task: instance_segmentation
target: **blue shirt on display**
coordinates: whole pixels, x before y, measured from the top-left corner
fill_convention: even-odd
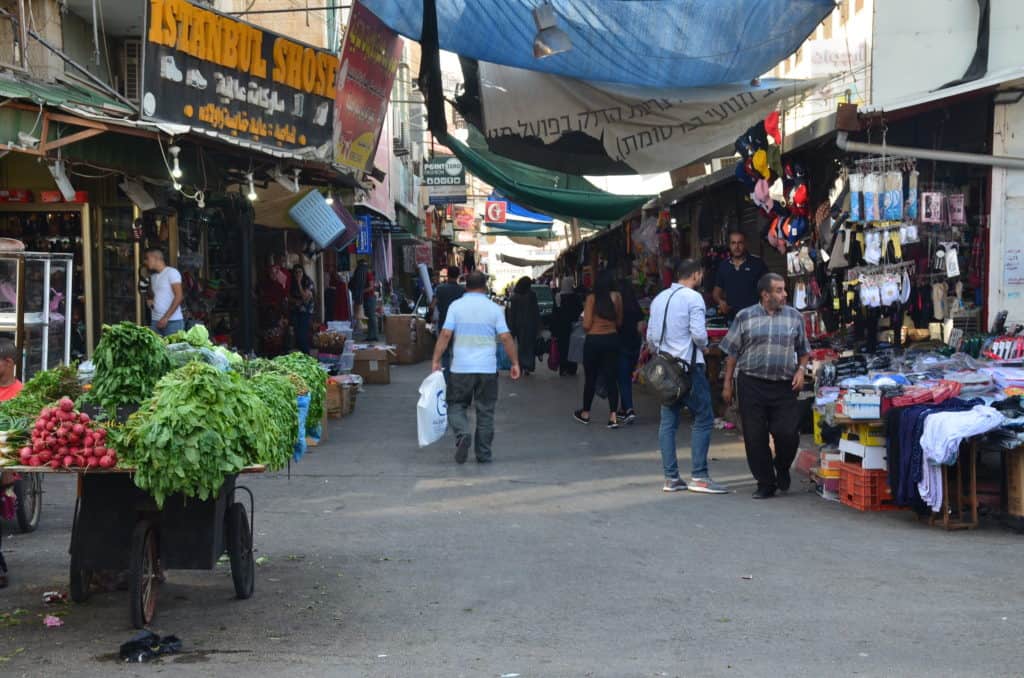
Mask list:
[[[491,301],[485,294],[478,292],[466,292],[461,298],[451,303],[442,329],[453,331],[453,358],[451,372],[462,374],[493,374],[497,373],[496,337],[509,332],[504,313],[501,307]]]

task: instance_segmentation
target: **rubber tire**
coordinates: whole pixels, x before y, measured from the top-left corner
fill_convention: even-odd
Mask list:
[[[133,531],[130,559],[130,577],[129,598],[130,616],[133,627],[140,629],[151,623],[155,615],[160,580],[159,573],[159,549],[157,528],[150,520],[139,520]]]
[[[254,591],[255,571],[255,562],[253,556],[252,535],[245,508],[243,504],[237,502],[229,506],[225,516],[225,527],[227,546],[227,551],[229,556],[234,587],[238,599],[247,599],[251,597]]]
[[[76,603],[83,603],[87,601],[92,593],[90,589],[93,572],[84,568],[80,564],[80,557],[76,549],[73,546],[70,561],[69,592],[71,600]]]
[[[27,473],[14,483],[14,489],[17,499],[17,508],[16,515],[19,528],[22,533],[29,533],[36,530],[40,522],[42,506],[42,489],[43,475],[39,473]],[[24,499],[28,496],[32,496],[34,500],[31,512],[26,512]]]

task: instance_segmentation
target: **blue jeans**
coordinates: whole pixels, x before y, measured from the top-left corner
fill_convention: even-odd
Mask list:
[[[692,387],[684,405],[689,408],[694,417],[691,439],[691,461],[693,478],[709,478],[707,461],[714,420],[709,383],[704,365],[698,365],[692,374]],[[662,406],[659,433],[659,440],[665,478],[675,478],[679,476],[676,448],[676,434],[679,427],[681,408],[684,403],[680,403],[673,406]]]
[[[166,337],[184,329],[184,320],[169,320],[164,330],[157,327],[156,321],[152,322],[151,329],[162,337]]]
[[[633,399],[632,376],[635,367],[639,357],[639,348],[634,350],[623,346],[620,350],[618,372],[618,382],[620,397],[620,409],[627,412],[633,409]]]

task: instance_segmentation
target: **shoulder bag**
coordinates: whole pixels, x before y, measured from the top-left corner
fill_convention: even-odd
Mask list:
[[[666,303],[662,330],[656,352],[644,366],[642,372],[645,381],[653,390],[663,405],[672,406],[682,401],[688,396],[692,386],[692,373],[696,364],[696,347],[694,343],[690,364],[662,350],[667,328],[667,317],[672,298],[680,290],[676,289],[670,296]]]

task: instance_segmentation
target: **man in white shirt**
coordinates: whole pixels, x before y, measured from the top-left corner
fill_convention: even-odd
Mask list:
[[[726,488],[715,482],[709,476],[707,460],[714,419],[703,351],[708,342],[705,320],[706,306],[702,295],[696,291],[703,283],[703,268],[699,261],[688,259],[680,262],[675,268],[675,283],[658,295],[651,304],[647,333],[647,341],[653,351],[669,354],[689,366],[696,361],[690,373],[692,387],[686,399],[671,406],[662,406],[659,439],[665,479],[663,491],[672,492],[687,490],[700,493],[719,494],[727,493]],[[691,479],[687,482],[680,479],[676,449],[676,436],[683,404],[689,408],[694,417],[691,439]]]
[[[145,264],[151,272],[150,285],[151,297],[148,301],[152,311],[151,320],[153,330],[161,336],[165,337],[184,329],[184,319],[181,306],[183,300],[182,279],[178,270],[167,265],[162,250],[155,248],[151,248],[146,251]]]

